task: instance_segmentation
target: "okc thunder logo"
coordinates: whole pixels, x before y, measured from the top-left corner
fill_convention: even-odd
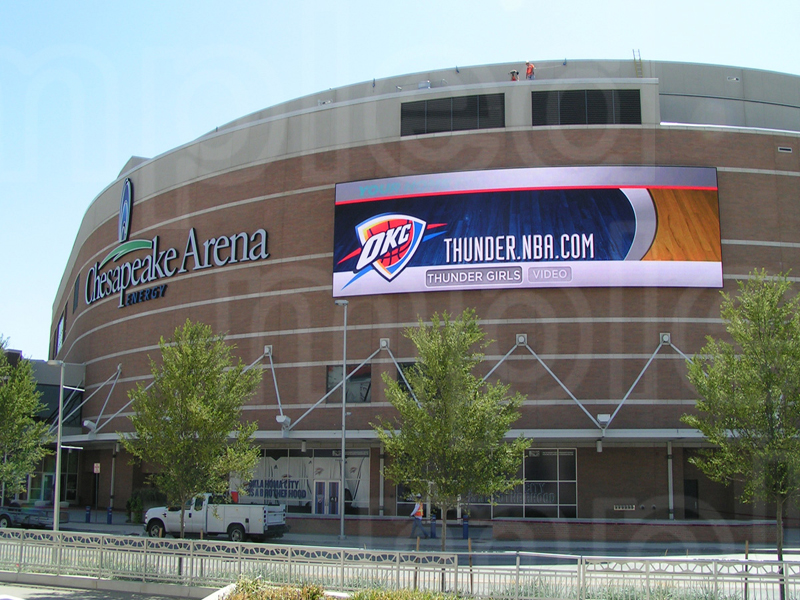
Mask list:
[[[411,216],[399,214],[382,214],[365,221],[356,226],[356,232],[362,247],[356,267],[357,272],[370,266],[389,281],[398,276],[409,263],[423,238],[427,225],[425,221]]]
[[[118,240],[120,244],[126,242],[129,234],[133,193],[131,180],[126,178],[124,182],[120,202],[118,229]]]

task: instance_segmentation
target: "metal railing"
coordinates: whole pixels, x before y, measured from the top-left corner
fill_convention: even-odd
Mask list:
[[[689,559],[620,559],[584,558],[584,585],[583,598],[607,598],[609,589],[615,591],[615,597],[633,597],[632,592],[636,591],[636,597],[645,600],[661,600],[667,598],[678,598],[690,600],[712,599],[767,600],[780,598],[780,584],[786,584],[786,600],[797,599],[800,595],[800,563],[757,560],[729,560],[698,557]]]
[[[279,584],[317,584],[328,590],[349,591],[368,588],[443,591],[467,596],[513,600],[556,598],[576,600],[769,600],[778,599],[780,582],[787,584],[786,600],[800,598],[800,562],[723,560],[699,558],[665,559],[592,558],[538,553],[480,553],[468,554],[372,550],[186,540],[45,531],[0,530],[0,571],[223,588],[243,575]]]

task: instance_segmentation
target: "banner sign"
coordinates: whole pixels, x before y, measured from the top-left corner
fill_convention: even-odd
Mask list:
[[[273,501],[293,507],[302,507],[312,513],[315,482],[322,481],[341,481],[341,455],[339,450],[321,450],[317,449],[305,456],[262,457],[253,474],[253,478],[244,486],[243,493],[239,493],[239,501],[243,503],[259,503]],[[345,466],[345,493],[349,506],[366,509],[369,505],[369,449],[348,449],[346,453]],[[242,484],[240,480],[233,478],[231,490],[238,490]]]
[[[722,265],[716,168],[634,166],[507,169],[412,176],[336,184],[333,283],[333,297],[391,293],[481,289],[560,287],[722,287]]]

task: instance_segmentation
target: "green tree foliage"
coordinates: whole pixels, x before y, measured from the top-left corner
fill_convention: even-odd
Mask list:
[[[688,364],[689,376],[701,399],[697,404],[697,413],[683,416],[682,421],[700,431],[714,447],[692,460],[711,480],[723,482],[739,481],[742,485],[741,499],[746,502],[763,501],[776,504],[778,557],[782,561],[783,519],[787,502],[798,499],[800,492],[800,342],[800,299],[792,293],[792,283],[784,276],[770,277],[763,271],[757,271],[746,281],[739,283],[739,293],[735,297],[722,293],[721,314],[733,343],[708,338],[708,342]]]
[[[248,482],[259,457],[259,450],[253,446],[251,438],[257,427],[256,423],[241,422],[242,407],[260,384],[261,372],[257,369],[246,370],[241,361],[234,363],[223,336],[213,334],[209,326],[188,321],[175,330],[172,340],[160,339],[162,365],[150,360],[154,383],[149,389],[141,384],[129,392],[133,413],[130,418],[136,434],[121,435],[123,445],[136,459],[152,463],[160,470],[152,476],[153,483],[166,494],[170,503],[181,506],[181,536],[184,536],[184,510],[189,500],[204,492],[221,493],[227,491],[231,475]]]
[[[430,494],[431,502],[445,513],[472,496],[488,496],[505,491],[521,483],[516,477],[529,441],[520,438],[507,444],[504,437],[518,417],[523,398],[520,394],[510,395],[508,385],[487,383],[472,373],[483,357],[480,351],[487,343],[474,311],[468,308],[455,320],[446,313],[433,315],[430,327],[420,320],[418,327],[406,329],[405,335],[417,346],[418,362],[405,373],[413,396],[404,385],[384,374],[387,398],[399,414],[393,423],[385,421],[373,426],[391,459],[384,469],[385,476],[395,482],[407,485],[413,493]],[[446,524],[443,524],[442,549],[446,548]]]
[[[5,484],[6,495],[24,492],[28,474],[34,471],[35,467],[50,451],[44,446],[52,441],[46,422],[35,419],[44,407],[40,401],[40,394],[36,389],[36,383],[31,364],[28,360],[22,359],[13,367],[5,354],[6,341],[0,338],[0,484]]]

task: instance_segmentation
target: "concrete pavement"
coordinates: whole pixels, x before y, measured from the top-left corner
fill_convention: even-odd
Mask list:
[[[42,586],[7,584],[0,582],[0,600],[10,599],[17,600],[137,600],[174,600],[174,598],[167,596],[126,592],[97,590],[61,588],[50,586]]]

